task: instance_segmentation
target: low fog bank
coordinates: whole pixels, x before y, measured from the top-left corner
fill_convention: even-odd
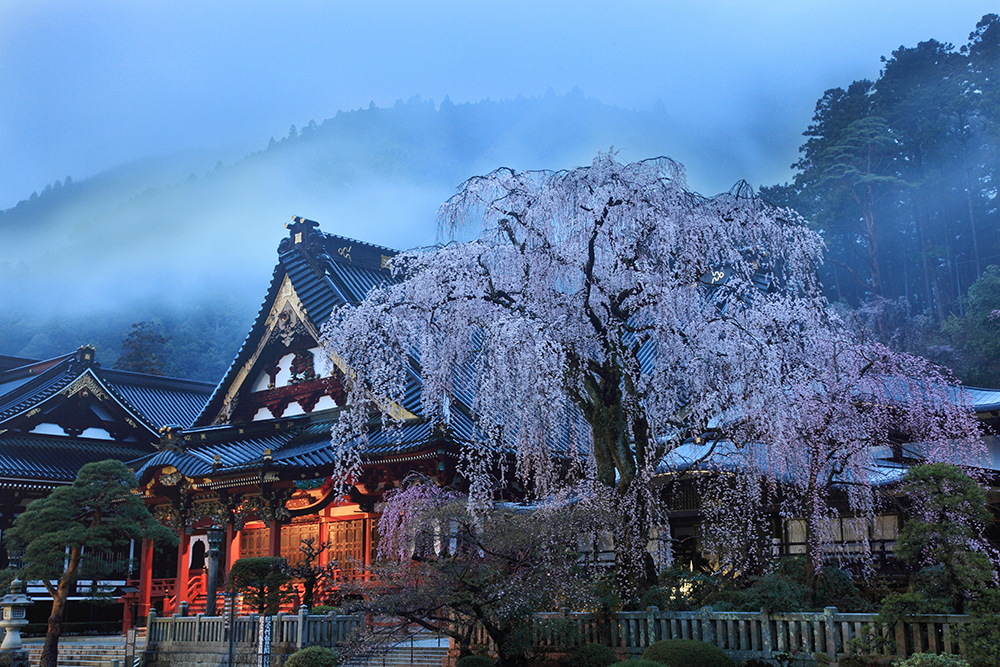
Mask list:
[[[464,179],[506,165],[517,169],[566,168],[588,163],[597,152],[614,146],[626,161],[667,154],[681,161],[691,157],[695,184],[725,190],[742,175],[734,172],[745,160],[746,147],[730,146],[731,159],[717,161],[734,173],[723,173],[697,161],[704,151],[682,143],[663,104],[647,111],[627,110],[603,104],[575,89],[568,94],[464,104],[426,101],[416,97],[388,108],[375,107],[340,113],[320,123],[308,120],[282,137],[262,141],[267,147],[236,162],[211,164],[203,154],[168,157],[129,164],[94,177],[56,184],[0,214],[0,277],[5,285],[2,310],[28,313],[34,318],[78,318],[93,312],[114,312],[121,304],[145,301],[182,309],[202,301],[202,292],[221,289],[237,299],[257,305],[274,264],[276,246],[285,233],[283,226],[294,214],[320,221],[324,231],[400,249],[437,242],[436,211]],[[0,354],[23,352],[7,337],[0,341]]]

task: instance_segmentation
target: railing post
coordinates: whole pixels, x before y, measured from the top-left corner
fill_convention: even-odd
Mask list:
[[[708,643],[715,644],[715,635],[713,621],[709,618],[713,607],[707,606],[700,609],[701,617],[701,640]]]
[[[308,608],[304,605],[300,605],[297,611],[298,620],[295,645],[297,650],[301,649],[305,647],[306,637],[308,636],[306,626],[308,622]]]
[[[838,653],[837,648],[836,616],[838,613],[838,607],[824,607],[825,636],[827,647],[827,654],[832,661],[836,661]]]
[[[154,640],[153,628],[157,617],[155,609],[151,607],[148,612],[147,617],[146,631],[147,645],[153,642]]]
[[[762,608],[760,614],[762,648],[763,658],[768,659],[772,657],[772,642],[770,622],[769,616],[765,608]]]
[[[647,625],[646,648],[660,639],[658,624],[655,615],[659,610],[657,606],[649,606],[647,609]]]
[[[567,644],[567,640],[571,633],[567,632],[570,609],[564,606],[565,607],[560,607],[560,615],[565,621],[562,626],[557,626],[557,631],[560,635],[556,640],[560,644],[565,646]],[[538,625],[537,620],[537,616],[535,616],[533,621],[534,627],[534,632],[537,632]]]
[[[906,633],[906,621],[905,618],[898,621],[889,631],[894,633],[894,645],[895,643],[894,657],[901,659],[907,658]],[[919,632],[919,628],[913,628],[915,632]]]

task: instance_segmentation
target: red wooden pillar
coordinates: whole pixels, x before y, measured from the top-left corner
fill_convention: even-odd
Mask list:
[[[178,553],[177,576],[175,590],[175,612],[179,610],[179,606],[182,601],[188,601],[188,586],[190,559],[190,536],[182,528],[178,548]]]
[[[372,515],[367,515],[364,520],[364,562],[366,574],[371,564],[372,558],[372,527],[374,519]]]
[[[278,520],[272,520],[269,527],[268,542],[268,555],[271,557],[275,557],[280,556],[280,546],[281,524]]]
[[[240,549],[241,531],[233,529],[232,525],[227,526],[227,538],[226,561],[223,574],[228,579],[228,574],[236,560],[240,559]]]
[[[321,513],[319,517],[318,540],[318,544],[323,544],[329,542],[329,535],[328,518]],[[320,552],[319,559],[319,565],[324,566],[329,565],[329,549],[325,549]]]
[[[140,601],[139,612],[139,622],[144,623],[150,609],[151,603],[152,575],[153,549],[153,540],[145,539],[142,544],[141,567],[139,590]]]

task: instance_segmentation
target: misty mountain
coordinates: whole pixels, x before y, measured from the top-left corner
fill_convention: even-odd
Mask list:
[[[0,214],[0,284],[5,285],[0,323],[0,354],[44,357],[64,352],[81,343],[96,343],[103,362],[111,365],[132,322],[159,321],[176,348],[183,343],[176,338],[196,312],[224,303],[231,350],[218,349],[219,360],[167,364],[167,371],[210,380],[217,379],[250,322],[267,283],[284,222],[298,214],[320,221],[325,231],[397,248],[408,248],[436,242],[435,210],[466,179],[504,165],[518,169],[565,168],[588,163],[598,151],[616,147],[627,161],[665,154],[682,159],[694,149],[674,142],[670,116],[662,104],[644,112],[605,105],[575,89],[568,94],[455,104],[447,98],[439,104],[416,97],[388,108],[375,107],[341,112],[320,122],[310,120],[267,142],[265,148],[226,165],[205,155],[175,155],[133,162],[94,176],[53,183]]]

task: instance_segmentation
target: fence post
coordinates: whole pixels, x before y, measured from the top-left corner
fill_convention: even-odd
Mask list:
[[[308,608],[304,605],[300,605],[298,609],[298,621],[296,639],[295,645],[297,650],[301,649],[305,647],[305,638],[307,637],[306,626],[308,622]]]
[[[659,610],[657,606],[649,606],[647,609],[647,627],[646,648],[660,639],[658,624],[655,615]]]
[[[560,615],[564,622],[562,625],[556,625],[556,631],[559,636],[552,638],[558,645],[565,647],[569,646],[569,640],[572,635],[569,631],[568,621],[571,609],[568,607],[564,606],[559,609]],[[580,643],[579,638],[576,638],[576,643]],[[536,629],[538,628],[537,622],[535,625]]]
[[[838,607],[824,607],[825,625],[825,630],[827,649],[827,653],[832,661],[836,661],[838,653],[837,647],[836,616],[838,613]]]
[[[155,609],[151,607],[148,612],[147,617],[146,636],[148,645],[154,641],[153,629],[157,616]]]
[[[762,648],[763,658],[768,659],[772,657],[772,642],[770,622],[769,616],[765,608],[762,608],[760,614],[761,632]]]
[[[901,618],[889,632],[894,632],[895,655],[893,657],[904,659],[908,657],[908,652],[906,644],[906,633],[905,620]],[[914,633],[919,633],[919,627],[913,627]]]
[[[713,622],[710,618],[710,615],[713,610],[711,606],[707,606],[700,609],[701,617],[701,640],[708,643],[715,644],[715,635]]]

